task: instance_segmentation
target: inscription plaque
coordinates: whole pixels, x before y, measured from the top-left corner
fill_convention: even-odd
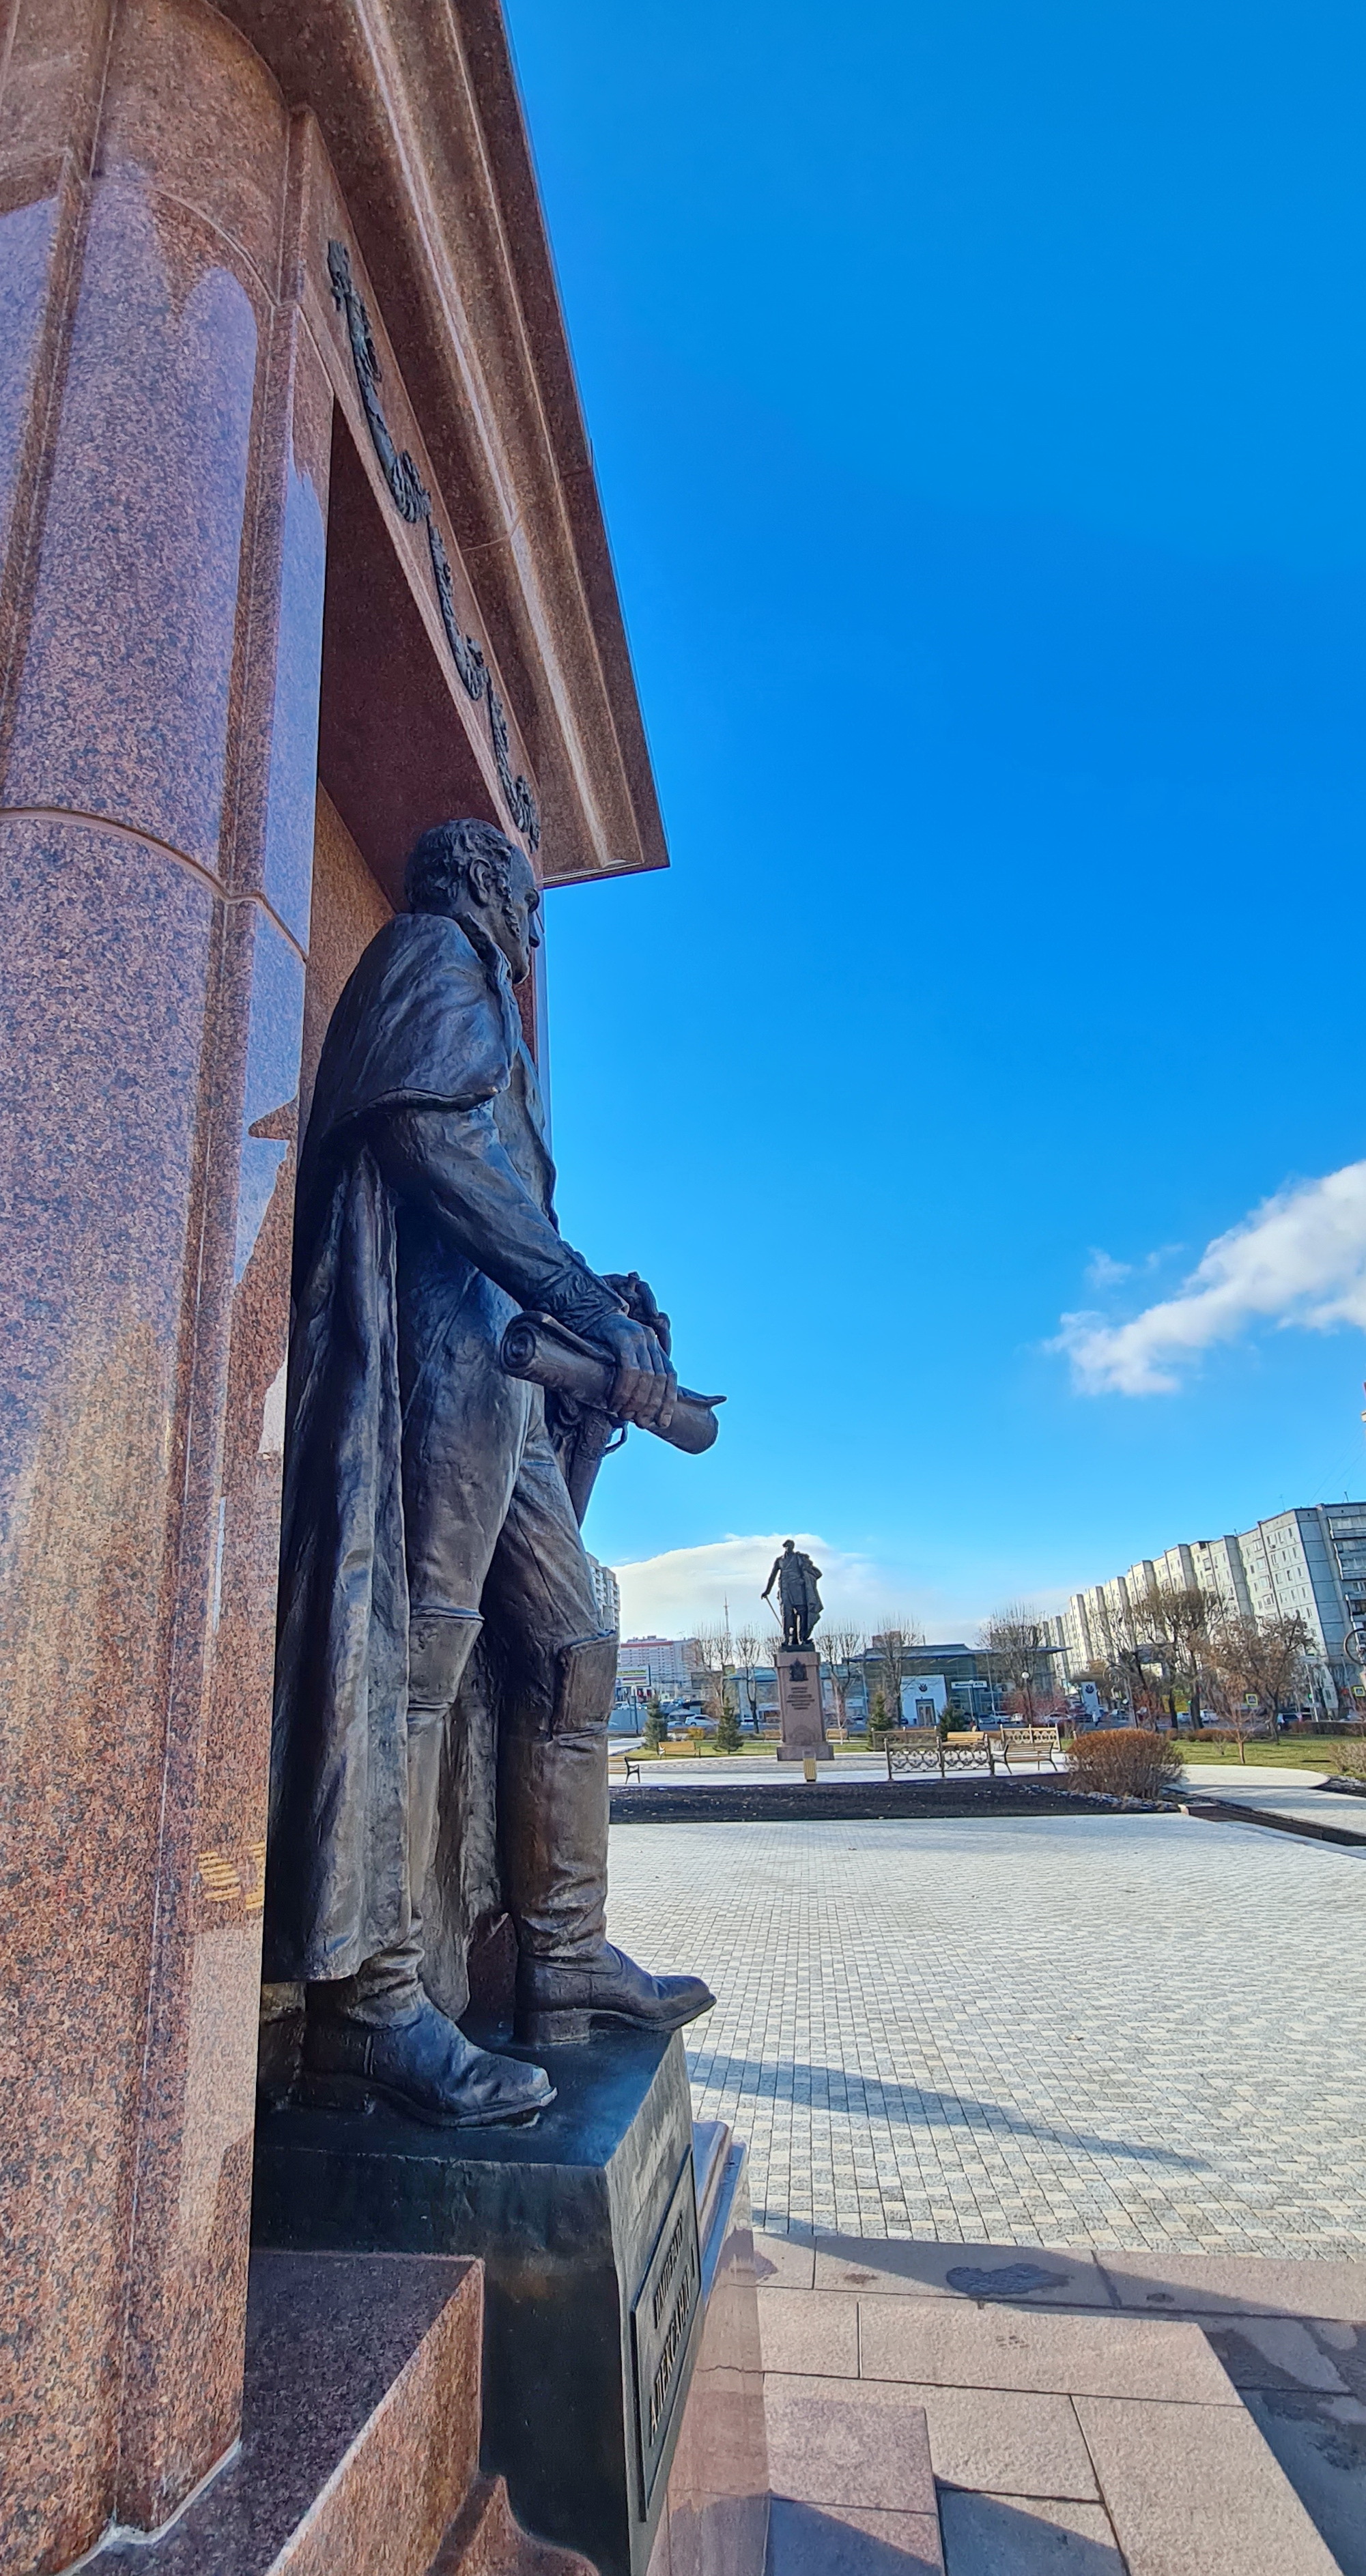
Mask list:
[[[648,2515],[654,2484],[668,2435],[693,2322],[700,2302],[701,2274],[692,2149],[688,2149],[640,2289],[630,2312],[641,2517]]]
[[[794,1648],[778,1647],[775,1657],[778,1685],[781,1733],[777,1756],[780,1762],[812,1759],[820,1761],[833,1759],[833,1751],[826,1738],[823,1718],[819,1656],[813,1645]]]

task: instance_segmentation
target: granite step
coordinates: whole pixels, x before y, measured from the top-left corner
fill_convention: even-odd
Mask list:
[[[88,2562],[95,2576],[439,2576],[594,2576],[582,2559],[529,2539],[513,2520],[503,2483],[479,2471],[483,2317],[482,2266],[466,2257],[302,2254],[257,2250],[251,2264],[241,2443],[171,2524],[155,2539],[114,2531]]]
[[[154,2539],[115,2531],[94,2556],[98,2576],[422,2576],[478,2474],[483,2303],[481,2266],[473,2260],[269,2253],[253,2255],[249,2285],[241,2442],[168,2527]]]

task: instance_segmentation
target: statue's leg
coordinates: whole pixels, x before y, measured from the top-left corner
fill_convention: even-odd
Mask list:
[[[594,1633],[556,1646],[541,1677],[523,1671],[509,1698],[500,1750],[500,1798],[503,1845],[522,1954],[565,1962],[597,1958],[604,1942],[608,1811],[606,1721],[615,1675],[616,1637]]]
[[[405,1524],[410,1598],[407,1715],[407,1930],[370,1957],[353,1977],[309,1986],[304,2073],[314,2098],[346,2100],[376,2093],[432,2124],[493,2126],[531,2116],[555,2097],[543,2070],[476,2048],[428,1996],[421,1978],[423,1946],[422,1900],[436,1850],[442,1757],[447,1722],[480,1626],[478,1600],[494,1538],[513,1483],[526,1419],[525,1398],[506,1420],[507,1407],[488,1407],[476,1468],[471,1465],[471,1405],[481,1394],[477,1373],[444,1365],[411,1372],[405,1419]],[[449,1363],[449,1336],[438,1344],[438,1359]]]
[[[482,1622],[477,1612],[454,1609],[416,1612],[410,1620],[407,1731],[409,1926],[407,1936],[371,1959],[347,1985],[351,2007],[369,2020],[395,2020],[411,2010],[420,1999],[423,1946],[422,1901],[436,1852],[439,1792],[445,1727]]]
[[[543,1429],[532,1433],[485,1591],[485,1609],[507,1648],[509,1679],[500,1746],[499,1817],[506,1889],[518,1936],[517,2036],[530,2044],[588,2038],[593,2022],[606,2021],[667,2032],[710,2006],[711,1992],[697,1977],[650,1977],[606,1941],[604,1924],[608,1828],[607,1733],[616,1669],[616,1637],[601,1633],[586,1557],[562,1477]]]

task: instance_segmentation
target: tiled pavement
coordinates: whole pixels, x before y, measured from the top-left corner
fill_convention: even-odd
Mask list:
[[[1188,1764],[1185,1776],[1188,1787],[1202,1796],[1234,1802],[1262,1811],[1366,1835],[1366,1801],[1350,1792],[1342,1793],[1318,1785],[1327,1775],[1321,1773],[1252,1766]]]
[[[1362,2048],[1361,1962],[1366,1953],[1366,1869],[1359,1854],[1247,1828],[1166,1816],[615,1826],[611,1854],[612,1935],[651,1966],[700,1969],[718,1992],[718,2008],[688,2034],[698,2116],[726,2118],[749,2142],[756,2223],[770,2232],[1163,2252],[1359,2257],[1366,2249],[1366,2054]]]
[[[1036,2263],[1018,2249],[874,2243],[806,2244],[791,2236],[755,2239],[774,2507],[769,2576],[936,2576],[1037,2576],[1066,2568],[1085,2576],[1359,2576],[1366,2570],[1365,2331],[1344,2320],[1366,2310],[1366,2264],[1170,2257],[1164,2264],[1067,2252]],[[1154,2317],[1159,2298],[1187,2312]]]

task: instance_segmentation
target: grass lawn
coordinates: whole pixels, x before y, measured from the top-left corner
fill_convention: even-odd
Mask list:
[[[1366,1739],[1310,1736],[1271,1740],[1267,1738],[1250,1739],[1245,1746],[1246,1767],[1300,1768],[1327,1773],[1352,1770],[1366,1758]],[[777,1748],[775,1739],[756,1739],[746,1732],[738,1755],[719,1755],[714,1739],[708,1738],[697,1748],[685,1737],[674,1737],[654,1755],[643,1747],[631,1747],[631,1759],[643,1762],[688,1760],[697,1752],[705,1759],[774,1758]],[[1212,1742],[1195,1735],[1180,1738],[1180,1750],[1187,1764],[1242,1767],[1237,1744]],[[867,1740],[860,1736],[846,1745],[834,1745],[835,1760],[846,1754],[868,1755]]]
[[[1366,1748],[1364,1739],[1307,1736],[1272,1740],[1263,1737],[1248,1741],[1245,1748],[1247,1767],[1305,1768],[1330,1773],[1359,1766]],[[1181,1749],[1187,1764],[1230,1764],[1239,1768],[1239,1748],[1233,1743],[1207,1743],[1197,1735],[1181,1738]]]

